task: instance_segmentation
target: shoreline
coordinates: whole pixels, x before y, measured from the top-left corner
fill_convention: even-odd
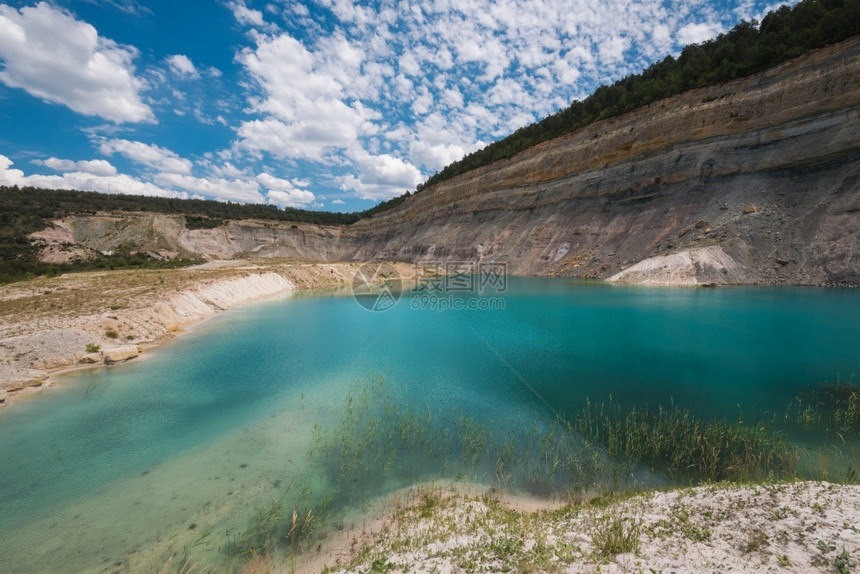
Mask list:
[[[210,318],[237,307],[273,299],[344,287],[350,284],[361,263],[333,263],[266,260],[225,262],[172,270],[113,271],[68,274],[52,278],[41,278],[0,287],[0,414],[3,406],[36,396],[57,386],[65,374],[94,368],[102,368],[135,360],[189,332]],[[413,264],[395,263],[402,277],[411,277],[416,272]]]
[[[37,395],[54,387],[65,374],[135,360],[189,331],[207,319],[229,309],[278,297],[312,296],[316,293],[335,293],[348,288],[362,263],[266,260],[216,260],[203,264],[180,269],[119,270],[73,273],[51,278],[40,278],[0,286],[0,414],[3,406]],[[629,283],[621,281],[599,281],[608,286],[635,286],[685,289],[715,287],[709,284],[682,285]],[[416,264],[392,263],[404,281],[416,281]],[[100,347],[96,353],[85,352],[90,344]],[[71,313],[53,313],[54,308],[66,310],[71,305]],[[39,303],[42,298],[50,300],[48,309]],[[270,278],[267,285],[258,285],[263,276]],[[123,304],[111,304],[119,296]],[[114,331],[114,338],[106,337],[108,331]],[[125,335],[130,329],[135,335]]]
[[[296,562],[298,572],[370,573],[382,570],[390,573],[475,571],[664,572],[736,571],[741,572],[830,572],[841,563],[853,571],[860,553],[860,486],[814,481],[755,484],[722,483],[627,494],[562,503],[527,501],[521,505],[517,494],[495,492],[472,484],[473,493],[437,484],[417,485],[397,492],[367,514],[367,520],[324,540],[317,551]],[[275,559],[270,572],[294,571]],[[625,534],[618,540],[609,536],[612,532]]]

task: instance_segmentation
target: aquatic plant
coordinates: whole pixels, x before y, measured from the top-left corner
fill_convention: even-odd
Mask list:
[[[787,439],[787,431],[820,432],[821,410],[812,402],[799,399],[779,416],[771,414],[752,420],[702,419],[671,401],[667,405],[625,407],[613,398],[598,403],[587,399],[583,407],[569,416],[523,414],[503,417],[491,411],[479,417],[458,408],[436,409],[416,402],[408,390],[379,377],[352,385],[345,396],[341,416],[333,425],[316,425],[305,478],[293,481],[271,505],[259,509],[243,531],[232,537],[226,548],[228,555],[244,560],[288,550],[291,558],[327,524],[341,520],[346,510],[396,488],[442,480],[465,480],[501,490],[525,491],[541,497],[591,501],[592,508],[630,492],[660,486],[728,481],[739,482],[784,480],[798,476],[800,449]],[[594,516],[595,554],[604,557],[637,550],[639,530],[636,520],[606,514]],[[832,444],[804,456],[819,456],[818,469],[807,470],[812,477],[842,478],[829,475],[839,454]],[[417,491],[415,505],[420,516],[432,515],[442,499],[433,487]],[[711,532],[683,519],[675,527],[693,540],[707,540]],[[838,403],[847,414],[852,407],[850,393]],[[849,466],[846,480],[856,480],[856,472]]]
[[[310,481],[307,477],[300,482],[296,480],[292,481],[284,488],[279,497],[274,499],[266,506],[257,509],[243,530],[230,538],[224,549],[228,555],[245,562],[266,559],[275,552],[285,549],[289,550],[291,560],[294,560],[302,545],[313,537],[326,522],[330,513],[332,496],[319,498],[313,491]]]
[[[832,409],[832,420],[837,429],[843,433],[860,433],[860,387],[855,387],[851,382],[845,383],[837,382],[836,384],[824,383],[819,391],[819,395],[825,404]]]
[[[609,401],[598,405],[589,401],[575,419],[575,429],[586,439],[604,446],[610,454],[650,465],[665,473],[674,481],[696,483],[728,480],[741,481],[788,478],[794,476],[798,463],[797,451],[771,420],[748,424],[740,417],[733,423],[718,419],[703,421],[673,403],[668,407],[626,409],[611,397]]]

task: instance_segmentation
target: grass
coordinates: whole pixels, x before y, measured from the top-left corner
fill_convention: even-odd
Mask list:
[[[618,554],[638,552],[639,548],[642,528],[640,519],[628,518],[617,512],[603,514],[594,521],[591,534],[595,554],[602,558],[612,558]]]
[[[819,395],[827,408],[831,410],[832,420],[838,430],[843,433],[860,433],[860,388],[854,386],[851,382],[845,383],[838,382],[834,384],[825,383],[820,390]]]
[[[768,421],[749,424],[740,417],[731,423],[721,419],[702,420],[673,403],[666,407],[624,409],[621,404],[610,397],[609,401],[598,405],[589,401],[575,418],[574,429],[583,437],[606,448],[611,455],[650,465],[665,472],[673,482],[690,483],[725,481],[749,481],[782,479],[794,476],[798,466],[798,455],[787,439],[784,432]]]
[[[638,553],[644,533],[642,518],[619,510],[619,501],[641,490],[699,484],[764,483],[794,479],[798,474],[798,448],[787,439],[788,431],[812,432],[832,420],[816,402],[799,401],[782,416],[758,421],[702,419],[677,405],[626,408],[611,397],[603,402],[586,401],[582,409],[567,418],[479,418],[456,407],[441,409],[417,403],[407,389],[396,387],[384,378],[353,384],[343,401],[340,419],[330,425],[315,427],[305,475],[288,483],[270,503],[257,509],[244,526],[220,545],[227,569],[238,570],[285,556],[294,569],[297,555],[316,545],[326,530],[342,525],[346,510],[364,505],[372,498],[389,494],[393,486],[424,485],[414,490],[409,511],[394,512],[399,529],[407,528],[405,520],[432,521],[436,530],[402,541],[404,548],[440,540],[462,527],[442,520],[456,510],[434,481],[471,482],[493,487],[498,492],[525,493],[570,502],[562,512],[575,517],[585,507],[592,546],[586,551],[546,538],[542,518],[502,509],[491,496],[480,501],[491,510],[487,516],[466,516],[467,533],[487,532],[486,544],[457,556],[457,567],[468,571],[482,561],[479,551],[495,557],[494,570],[549,572],[576,556],[607,560],[618,554]],[[688,507],[679,504],[649,530],[648,536],[678,536],[691,544],[713,541],[711,520],[692,515]],[[738,545],[744,553],[766,553],[771,541],[763,530],[748,529]],[[384,571],[395,567],[386,554],[364,556],[372,571]],[[841,389],[832,409],[850,412],[852,395]],[[832,466],[832,459],[823,458],[822,469]],[[774,521],[785,517],[776,509]]]

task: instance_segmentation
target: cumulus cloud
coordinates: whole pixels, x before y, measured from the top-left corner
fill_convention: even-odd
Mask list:
[[[413,190],[422,179],[420,171],[412,164],[388,154],[372,155],[362,150],[352,150],[351,155],[357,165],[358,175],[347,175],[342,180],[342,189],[354,191],[361,199],[377,200],[386,199],[401,195],[406,191]]]
[[[192,166],[191,161],[180,157],[179,155],[172,151],[154,144],[146,144],[142,142],[115,138],[103,140],[100,145],[100,152],[105,155],[119,154],[130,160],[160,171],[176,174],[187,174],[191,172]]]
[[[98,176],[112,176],[117,174],[116,168],[106,160],[90,160],[76,161],[52,157],[45,160],[35,160],[33,163],[44,166],[56,171],[61,171],[65,172],[76,171]]]
[[[638,71],[686,43],[702,41],[719,33],[733,17],[729,8],[716,12],[711,3],[691,3],[680,0],[607,0],[601,3],[580,1],[572,8],[569,0],[473,0],[469,2],[391,3],[355,3],[349,0],[319,0],[319,4],[331,11],[332,18],[311,21],[307,10],[271,8],[269,14],[283,17],[282,29],[273,29],[260,13],[249,14],[251,1],[238,0],[230,4],[238,23],[250,28],[255,45],[241,50],[236,59],[251,79],[248,110],[252,115],[237,128],[236,151],[340,167],[352,172],[341,178],[342,187],[368,199],[388,197],[409,187],[416,173],[435,171],[482,146],[590,94],[599,85]],[[738,0],[748,5],[759,0]]]
[[[265,173],[261,173],[256,178],[258,183],[268,189],[267,195],[269,203],[285,207],[303,208],[311,204],[315,201],[315,195],[311,192],[297,187],[294,182],[275,177]]]
[[[93,26],[77,19],[68,12],[44,2],[19,9],[0,4],[0,58],[3,62],[0,79],[7,86],[23,89],[32,95],[47,101],[64,105],[81,114],[100,117],[116,123],[155,122],[155,117],[150,107],[143,102],[140,93],[145,83],[136,77],[133,62],[137,55],[136,50],[100,36]]]
[[[720,24],[711,22],[712,23],[691,23],[684,26],[679,29],[677,35],[679,44],[684,45],[695,44],[700,43],[712,38],[722,32],[722,27]]]
[[[262,27],[265,25],[262,12],[258,10],[248,8],[244,0],[237,0],[231,2],[228,4],[238,22],[243,25],[250,26]]]
[[[161,185],[224,201],[230,201],[242,203],[263,203],[264,199],[255,181],[243,179],[232,179],[216,177],[197,177],[180,173],[162,172],[154,176],[155,182]]]
[[[169,197],[187,197],[187,194],[164,188],[149,182],[146,182],[124,174],[89,173],[84,171],[71,171],[58,175],[25,174],[22,170],[10,167],[14,164],[6,155],[0,155],[0,185],[31,186],[41,188],[97,191],[104,193],[122,193],[138,195]],[[65,160],[50,161],[45,159],[44,166],[49,162],[56,166],[56,169],[62,170],[69,166]],[[93,162],[71,162],[71,169],[79,169],[79,164],[90,167],[100,160],[93,160]]]
[[[172,55],[167,58],[167,62],[170,69],[177,76],[195,79],[199,78],[200,74],[190,58],[189,59],[186,55],[179,54],[175,55]]]
[[[276,155],[320,159],[330,150],[348,148],[358,137],[366,120],[371,116],[359,102],[345,102],[343,82],[357,75],[360,55],[339,43],[333,44],[336,50],[328,55],[333,59],[327,62],[312,54],[300,41],[286,34],[275,37],[259,37],[256,50],[245,49],[237,57],[260,86],[264,95],[253,103],[254,110],[269,117],[243,123],[239,130],[240,145],[253,150],[269,151]]]

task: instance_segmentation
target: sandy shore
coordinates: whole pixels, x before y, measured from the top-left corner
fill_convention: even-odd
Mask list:
[[[324,551],[298,567],[303,572],[367,573],[372,572],[406,573],[501,572],[660,572],[689,573],[712,572],[856,572],[860,555],[860,486],[835,485],[824,482],[799,482],[768,485],[718,485],[644,494],[615,500],[597,499],[587,502],[542,507],[541,503],[509,497],[472,494],[427,486],[396,495],[390,502],[388,512],[328,542]],[[272,572],[290,571],[270,565]]]
[[[69,274],[53,278],[42,278],[0,286],[0,405],[43,391],[55,383],[58,375],[72,369],[89,368],[124,362],[172,339],[195,325],[228,309],[272,296],[287,296],[296,292],[343,287],[351,283],[360,263],[317,263],[265,260],[261,261],[220,261],[184,269],[113,271]],[[415,275],[414,265],[395,264],[404,279]]]

